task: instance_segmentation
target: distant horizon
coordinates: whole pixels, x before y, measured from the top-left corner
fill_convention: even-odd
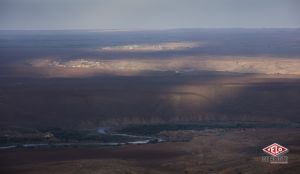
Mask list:
[[[1,29],[0,27],[0,31],[155,31],[174,30],[193,30],[210,29],[214,30],[223,29],[300,29],[300,27],[191,27],[183,28],[185,27],[179,28],[181,27],[177,28],[105,28],[101,29],[101,28],[90,29],[88,28],[84,29],[76,28],[58,29],[48,29],[44,28],[40,29]]]

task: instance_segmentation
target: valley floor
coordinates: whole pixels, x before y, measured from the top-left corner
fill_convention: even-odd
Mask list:
[[[193,136],[192,140],[185,142],[168,142],[155,144],[137,145],[125,145],[117,147],[102,147],[86,148],[82,147],[74,148],[42,148],[1,150],[0,163],[1,173],[18,174],[48,174],[52,173],[63,174],[79,173],[83,174],[88,173],[119,174],[127,174],[131,173],[144,174],[153,173],[157,174],[178,173],[254,173],[297,173],[300,168],[300,128],[249,128],[247,129],[228,129],[221,131],[172,131],[173,135],[180,136]],[[262,156],[266,156],[261,149],[275,142],[289,148],[288,159],[288,164],[271,164],[261,161]]]

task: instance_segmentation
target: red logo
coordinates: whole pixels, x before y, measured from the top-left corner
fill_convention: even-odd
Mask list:
[[[276,143],[274,143],[264,148],[263,149],[264,152],[275,157],[286,153],[288,152],[288,149],[287,148]]]

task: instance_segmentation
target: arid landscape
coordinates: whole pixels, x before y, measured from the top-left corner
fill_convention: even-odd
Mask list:
[[[47,174],[56,173],[137,173],[153,173],[157,174],[180,173],[223,173],[276,173],[297,173],[299,169],[300,158],[299,129],[279,129],[269,128],[267,129],[241,129],[208,131],[188,131],[186,132],[176,131],[177,136],[192,136],[193,140],[186,142],[169,142],[157,144],[137,145],[126,145],[118,147],[99,147],[87,148],[82,147],[54,148],[21,149],[1,151],[1,173],[43,173]],[[289,161],[289,165],[273,165],[261,162],[261,158],[264,154],[260,149],[274,141],[283,143],[290,148]]]
[[[66,173],[102,173],[143,174],[192,173],[297,173],[300,169],[300,39],[300,29],[179,29],[175,30],[133,31],[18,31],[0,31],[0,173],[19,174]],[[263,148],[275,142],[288,148],[288,164],[270,164],[262,161]]]

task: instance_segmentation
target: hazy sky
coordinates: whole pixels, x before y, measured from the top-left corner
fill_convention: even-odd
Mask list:
[[[226,27],[300,27],[300,0],[0,0],[0,29],[154,29],[177,28],[196,28],[207,27],[211,28]]]

